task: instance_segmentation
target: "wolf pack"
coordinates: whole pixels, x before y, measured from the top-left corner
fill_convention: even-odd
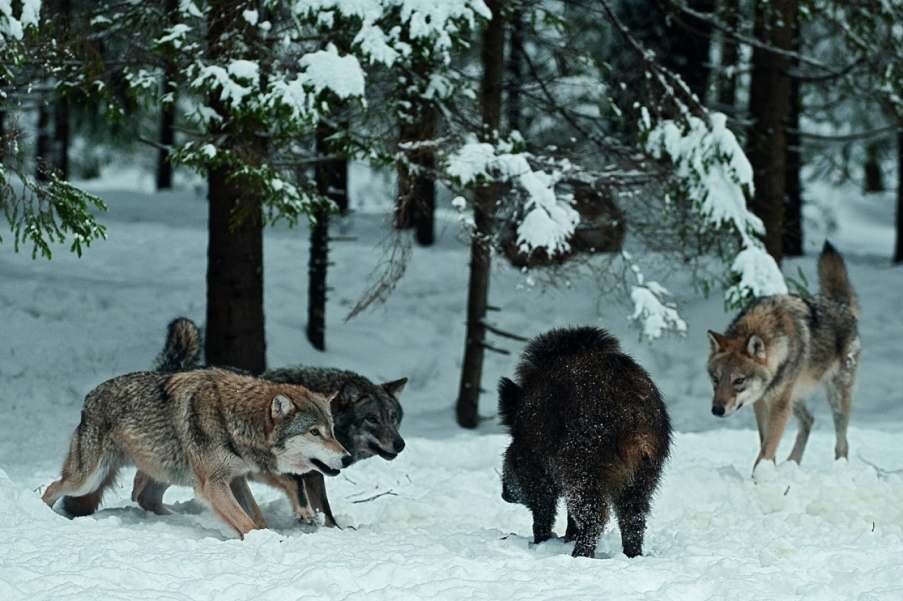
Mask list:
[[[404,378],[377,384],[359,373],[338,369],[300,366],[272,369],[255,376],[229,366],[204,366],[201,357],[202,333],[190,319],[178,318],[169,323],[165,344],[151,371],[122,375],[104,382],[88,393],[58,479],[45,488],[42,499],[51,509],[61,500],[62,512],[71,517],[93,514],[122,467],[136,467],[131,499],[148,512],[168,514],[163,495],[170,485],[189,486],[239,537],[268,526],[247,482],[251,480],[282,490],[299,522],[338,527],[327,497],[326,477],[375,455],[390,462],[406,448],[399,430],[404,415],[399,399],[408,381]],[[563,496],[567,512],[565,540],[574,542],[573,556],[592,557],[612,510],[618,522],[625,556],[642,555],[647,516],[670,451],[672,433],[665,401],[649,374],[623,351],[615,337],[594,326],[551,330],[532,339],[523,351],[514,379],[502,378],[499,384],[499,416],[512,435],[502,463],[501,500],[526,506],[532,513],[534,543],[551,540],[559,501]],[[753,299],[723,333],[708,331],[710,346],[707,367],[713,385],[712,414],[722,419],[752,404],[758,426],[760,448],[755,463],[773,461],[791,413],[800,423],[789,461],[801,462],[814,419],[804,403],[819,385],[825,388],[836,432],[835,459],[848,457],[847,430],[860,345],[856,324],[861,312],[842,257],[827,241],[818,259],[819,294],[808,296],[786,294]]]

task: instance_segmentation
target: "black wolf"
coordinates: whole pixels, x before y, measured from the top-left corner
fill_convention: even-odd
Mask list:
[[[617,340],[600,328],[556,329],[532,339],[523,353],[517,371],[517,382],[502,377],[499,387],[499,410],[504,424],[510,427],[512,442],[504,456],[502,499],[525,505],[532,511],[534,540],[538,543],[551,538],[558,497],[565,496],[568,512],[567,538],[577,541],[572,555],[592,557],[613,505],[622,535],[623,551],[629,558],[641,554],[646,518],[670,446],[671,432],[668,414],[658,390],[646,372],[628,356],[620,352]]]

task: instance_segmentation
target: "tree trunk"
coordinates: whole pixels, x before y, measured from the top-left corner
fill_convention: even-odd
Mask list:
[[[897,201],[896,224],[896,240],[894,256],[894,263],[898,264],[903,263],[903,121],[898,123],[897,146]]]
[[[50,172],[53,168],[51,157],[50,115],[43,95],[39,100],[35,154],[35,177],[37,181],[49,181],[50,177]]]
[[[430,147],[422,150],[419,154],[417,163],[421,171],[414,177],[414,196],[417,200],[414,206],[414,217],[415,239],[420,246],[431,246],[435,240],[435,223],[436,189],[434,174],[436,165],[434,149]],[[431,140],[435,135],[438,112],[435,107],[429,106],[422,115],[423,140]]]
[[[521,101],[521,89],[523,85],[523,76],[522,69],[524,46],[524,23],[523,12],[521,8],[513,10],[510,17],[511,31],[509,46],[509,53],[507,69],[508,80],[507,84],[508,92],[506,99],[506,109],[508,125],[508,131],[519,131],[521,127],[522,108]]]
[[[864,180],[863,189],[865,193],[873,193],[884,192],[886,188],[884,184],[880,163],[878,145],[872,142],[866,145],[866,160],[864,166]]]
[[[803,256],[802,197],[802,181],[801,176],[802,162],[801,141],[799,133],[802,108],[801,81],[794,77],[790,82],[789,115],[786,134],[786,175],[785,188],[786,200],[782,243],[784,256],[794,257]],[[794,19],[792,30],[793,39],[792,47],[798,54],[801,49],[799,14]]]
[[[756,46],[753,50],[750,92],[750,113],[752,124],[748,132],[748,155],[753,168],[755,192],[752,204],[753,211],[762,219],[766,229],[764,241],[767,250],[779,264],[783,257],[784,199],[786,188],[787,157],[786,126],[790,111],[790,79],[787,74],[789,65],[786,57]],[[768,4],[756,3],[754,34],[757,39],[774,47],[787,50],[792,50],[792,23],[797,11],[797,0],[775,0]]]
[[[210,364],[237,367],[257,374],[265,369],[265,340],[263,298],[263,242],[262,193],[246,178],[231,172],[227,165],[208,168],[209,232],[207,282],[206,358]],[[213,132],[224,151],[239,152],[245,161],[262,161],[266,152],[266,143],[261,134],[265,129],[251,117],[231,115],[228,106],[221,101],[219,92],[213,92],[208,99],[209,106],[224,118]],[[208,56],[213,64],[227,57],[228,44],[236,43],[236,32],[248,31],[227,0],[212,3],[208,19]]]
[[[710,53],[712,25],[706,21],[687,15],[683,15],[686,26],[673,33],[681,36],[678,43],[673,46],[677,51],[672,58],[675,69],[689,88],[692,93],[696,95],[700,102],[705,104],[706,100],[709,74],[711,70]],[[715,4],[714,0],[689,0],[688,6],[698,12],[709,14],[714,12]]]
[[[410,150],[404,151],[413,168],[409,168],[403,161],[397,164],[398,191],[394,221],[396,229],[415,229],[415,237],[419,245],[426,246],[434,244],[434,215],[436,198],[435,173],[436,164],[434,147],[422,144],[434,140],[439,114],[434,103],[423,97],[423,85],[418,85],[416,81],[427,81],[434,65],[427,58],[414,61],[413,68],[415,81],[405,81],[401,96],[409,107],[400,124],[399,144],[421,144]]]
[[[474,212],[475,230],[472,235],[465,349],[459,393],[456,405],[457,422],[464,428],[475,428],[479,422],[478,409],[485,344],[485,320],[488,298],[491,254],[489,244],[492,222],[492,215],[500,194],[500,187],[496,184],[477,188],[474,199]],[[495,0],[488,3],[493,16],[483,32],[481,57],[483,66],[480,99],[484,140],[492,142],[494,133],[500,129],[504,60],[504,23],[501,0]]]
[[[307,337],[312,346],[319,351],[325,351],[325,331],[328,258],[329,226],[330,209],[326,206],[317,208],[314,212],[314,222],[311,227],[309,263],[308,308],[308,318],[306,330]]]
[[[175,130],[178,68],[174,60],[169,56],[165,61],[163,79],[160,92],[164,95],[171,94],[171,102],[161,102],[159,142],[161,146],[158,153],[156,180],[156,190],[172,189],[173,168],[170,158],[171,149],[175,143]],[[179,17],[179,0],[165,0],[165,10],[172,25],[176,24]]]
[[[718,88],[718,103],[725,110],[736,107],[736,72],[739,67],[739,55],[737,42],[728,34],[724,34],[722,41],[720,66],[721,70]],[[723,0],[722,5],[722,19],[729,30],[736,30],[739,22],[739,0]]]
[[[57,91],[57,96],[54,109],[54,130],[55,153],[54,167],[59,177],[64,180],[69,180],[70,115],[69,101],[64,92]],[[58,17],[63,34],[63,39],[71,38],[71,5],[70,0],[60,0]]]
[[[314,211],[314,223],[311,229],[309,265],[307,338],[316,350],[325,351],[325,339],[329,228],[330,207],[323,205]],[[315,177],[318,193],[330,199],[339,207],[348,206],[347,193],[347,160],[343,158],[319,159],[315,166]],[[330,138],[337,132],[325,122],[319,122],[316,131],[316,152],[318,156],[334,156],[339,150],[332,145]]]

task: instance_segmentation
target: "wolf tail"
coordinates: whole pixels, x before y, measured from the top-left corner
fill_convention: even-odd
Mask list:
[[[858,319],[860,315],[860,309],[857,296],[850,282],[843,257],[830,242],[826,240],[818,261],[818,271],[820,290],[821,294],[832,300],[848,305],[854,316]]]
[[[511,427],[513,424],[514,417],[522,401],[523,390],[520,386],[510,379],[504,377],[500,379],[498,390],[499,390],[499,413],[501,417],[502,424]]]
[[[201,358],[201,334],[199,328],[191,319],[180,317],[171,321],[168,326],[165,345],[154,362],[154,370],[160,372],[176,372],[190,370],[200,366]]]

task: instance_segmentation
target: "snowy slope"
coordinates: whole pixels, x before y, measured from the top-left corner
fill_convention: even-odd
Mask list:
[[[385,217],[369,206],[335,229],[354,240],[334,244],[326,354],[313,352],[303,337],[306,292],[307,231],[276,228],[266,238],[266,306],[270,365],[304,362],[356,369],[376,379],[411,378],[403,397],[408,448],[396,462],[367,461],[330,482],[335,508],[346,530],[309,533],[293,527],[286,502],[268,488],[254,488],[275,531],[253,533],[245,543],[236,540],[182,488],[169,492],[167,502],[178,502],[176,517],[147,516],[127,500],[131,473],[126,473],[97,516],[69,521],[41,506],[38,491],[55,476],[86,392],[108,376],[147,367],[162,343],[165,323],[178,313],[203,321],[206,205],[194,191],[156,195],[111,190],[107,182],[109,240],[95,244],[81,260],[60,251],[52,262],[36,261],[0,246],[0,511],[0,599],[225,599],[458,598],[791,599],[903,599],[899,560],[903,555],[903,486],[900,473],[877,472],[866,460],[891,471],[903,469],[903,376],[898,369],[903,319],[896,306],[903,293],[902,273],[889,267],[893,204],[890,195],[859,199],[846,191],[826,190],[823,204],[833,208],[839,230],[830,234],[847,256],[853,280],[862,298],[864,352],[850,438],[851,464],[832,464],[833,432],[821,394],[811,403],[818,421],[802,469],[784,465],[748,478],[757,447],[751,411],[720,421],[709,414],[710,388],[705,373],[705,328],[722,329],[729,320],[718,298],[693,300],[684,285],[689,336],[643,345],[625,323],[626,306],[599,300],[592,282],[574,282],[570,290],[523,289],[521,275],[503,267],[494,272],[490,299],[504,310],[493,317],[501,327],[530,336],[558,324],[597,323],[619,334],[623,346],[648,368],[664,393],[679,435],[650,523],[646,558],[628,561],[620,554],[617,528],[605,534],[596,562],[570,559],[570,546],[556,541],[535,549],[528,545],[529,513],[500,501],[498,469],[505,438],[493,418],[476,434],[462,434],[452,423],[463,343],[467,256],[453,219],[442,219],[437,247],[415,250],[408,272],[389,302],[348,322],[343,321],[380,257]],[[502,340],[513,355],[487,357],[481,414],[495,414],[494,381],[512,371],[519,345]],[[786,265],[788,274],[800,267],[814,282],[814,261],[809,258]],[[813,216],[812,233],[820,232],[822,211]],[[681,293],[681,275],[665,285]],[[352,503],[389,490],[394,493],[363,503]]]

